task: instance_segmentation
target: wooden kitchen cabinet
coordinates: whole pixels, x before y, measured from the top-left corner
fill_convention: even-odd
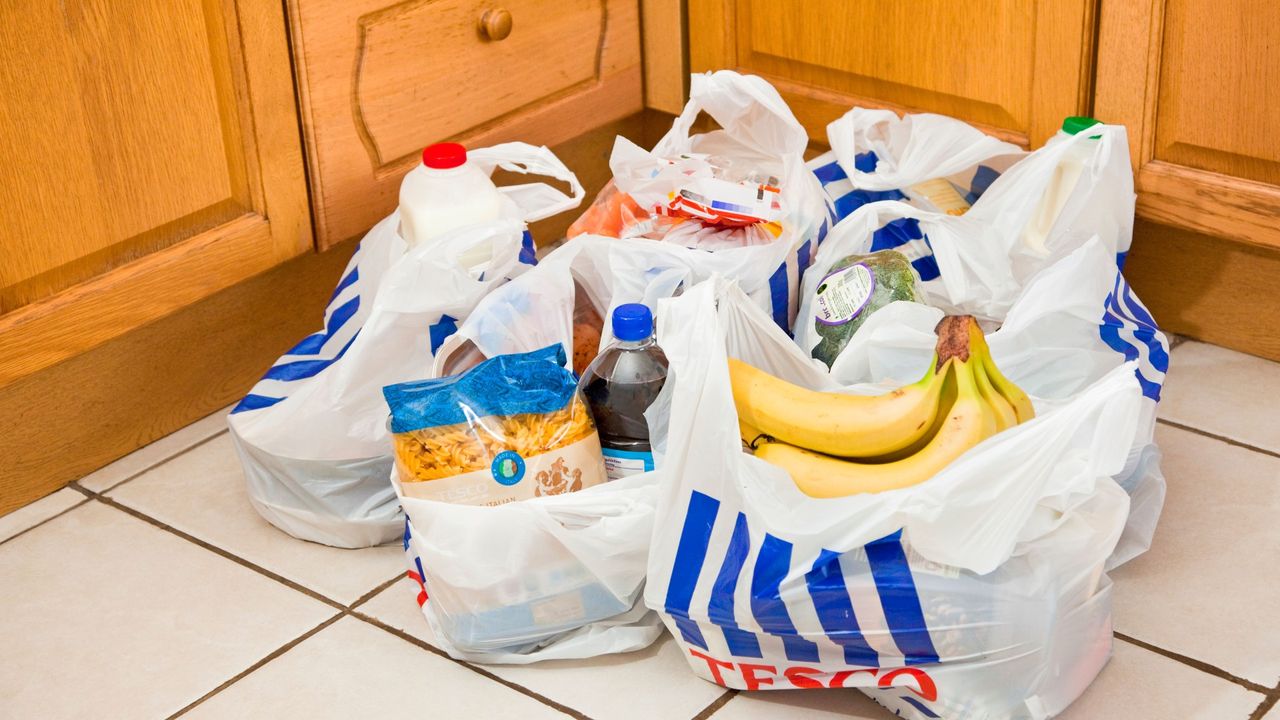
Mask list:
[[[1280,115],[1275,112],[1273,95],[1280,78],[1280,5],[1266,0],[1106,0],[1101,8],[1094,114],[1103,120],[1127,126],[1134,169],[1138,222],[1128,275],[1161,322],[1171,330],[1280,360],[1280,342],[1273,329],[1280,316],[1280,295],[1273,290],[1280,263]]]
[[[1088,110],[1094,30],[1093,0],[1002,0],[978,3],[904,3],[897,0],[834,0],[817,4],[803,0],[688,0],[689,52],[691,69],[696,72],[725,68],[761,75],[775,85],[814,140],[826,142],[826,125],[855,105],[907,112],[934,112],[961,118],[1005,140],[1025,146],[1039,146],[1058,129],[1064,117]]]
[[[561,143],[592,128],[639,112],[643,108],[639,7],[635,0],[500,0],[410,0],[289,0],[302,120],[309,164],[316,236],[321,248],[360,235],[396,207],[401,177],[419,162],[424,145],[451,139],[474,147],[514,140],[546,145]],[[498,13],[505,14],[509,35],[490,27]]]
[[[0,244],[0,388],[91,349],[307,251],[312,243],[283,12],[279,4],[260,0],[25,0],[0,4],[0,103],[6,118],[0,126],[2,240]]]
[[[257,308],[259,327],[214,297],[313,248],[284,9],[278,0],[22,0],[0,3],[0,220],[0,414],[6,427],[0,443],[0,515],[224,404],[240,389],[223,387],[219,374],[264,361],[253,337],[273,338],[274,309]],[[197,313],[178,331],[147,335],[149,330],[207,301],[222,309],[220,317]],[[261,295],[289,308],[287,299],[266,293]]]

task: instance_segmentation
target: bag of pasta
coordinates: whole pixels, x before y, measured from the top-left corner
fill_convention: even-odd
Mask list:
[[[577,388],[573,374],[564,367],[566,356],[560,344],[532,352],[497,356],[455,376],[392,385],[383,389],[389,407],[401,496],[458,504],[494,506],[525,499],[577,491],[606,481],[599,440],[593,420]]]

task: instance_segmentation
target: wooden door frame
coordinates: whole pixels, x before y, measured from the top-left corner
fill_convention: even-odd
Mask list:
[[[1158,223],[1265,248],[1280,249],[1280,187],[1154,159],[1166,0],[1109,0],[1101,3],[1094,113],[1103,122],[1126,125],[1137,193],[1136,216]]]
[[[90,350],[305,252],[313,248],[287,31],[282,3],[270,0],[207,0],[212,11],[221,12],[226,22],[229,56],[238,91],[237,106],[249,180],[249,212],[231,221],[81,283],[51,297],[0,315],[0,388]]]

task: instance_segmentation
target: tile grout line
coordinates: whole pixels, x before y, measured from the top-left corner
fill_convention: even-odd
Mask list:
[[[373,617],[352,609],[350,615],[416,646],[476,673],[578,720],[593,720],[589,716],[577,710],[564,705],[519,684],[500,677],[483,667],[451,657],[444,651],[404,631],[389,625]]]
[[[362,613],[356,612],[354,608],[363,604],[401,579],[404,575],[399,573],[345,606],[306,587],[147,515],[114,499],[75,484],[74,488],[91,499],[119,510],[278,582],[292,589],[341,611],[320,625],[281,647],[171,717],[183,714],[257,669],[344,616],[354,617],[418,646],[578,720],[593,720],[589,716],[517,684],[498,677],[488,670],[450,657],[442,651],[403,632]]]
[[[1243,678],[1203,661],[1160,647],[1119,632],[1113,632],[1115,637],[1124,641],[1214,676],[1241,686],[1252,691],[1271,696],[1274,690],[1247,679]]]
[[[229,432],[226,427],[190,445],[180,449],[162,459],[155,462],[133,473],[104,489],[99,491],[84,489],[88,492],[95,492],[101,494],[109,492],[141,476],[206,444]],[[72,482],[79,483],[79,479]]]
[[[364,604],[371,599],[392,586],[400,580],[406,577],[406,572],[400,572],[395,576],[380,584],[364,595],[358,598],[349,605],[347,609],[352,610]]]
[[[1277,701],[1280,701],[1280,686],[1272,694],[1264,699],[1250,716],[1249,720],[1263,720],[1264,717],[1271,709],[1277,705]]]
[[[89,490],[74,480],[66,486],[84,495],[86,499],[5,540],[1,544],[93,500],[114,508],[242,566],[334,608],[340,610],[335,615],[280,647],[169,717],[178,718],[322,630],[344,617],[353,617],[450,661],[578,720],[593,720],[589,716],[511,681],[499,677],[486,669],[451,657],[442,651],[410,635],[355,610],[400,580],[404,575],[400,573],[378,585],[346,606],[304,586],[115,500],[105,494],[158,467],[216,439],[229,430],[223,429],[153,463],[100,491]],[[721,706],[721,702],[703,710],[713,712]]]
[[[91,498],[86,498],[77,502],[71,506],[20,531],[11,536],[0,541],[0,546],[46,524],[55,519],[65,514],[90,502]]]
[[[346,606],[313,590],[199,538],[177,529],[136,509],[118,502],[114,499],[80,487],[81,492],[90,494],[92,498],[110,507],[117,509],[160,529],[168,532],[211,552],[284,585],[313,599],[340,610],[347,610]]]
[[[1230,445],[1273,457],[1280,458],[1280,452],[1259,447],[1225,436],[1207,431],[1175,421],[1164,418],[1157,418],[1157,422],[1172,427],[1226,443]]]
[[[690,719],[692,720],[707,720],[737,695],[740,691],[733,689],[726,689],[724,693],[719,696]]]
[[[72,489],[85,496],[85,499],[0,541],[0,546],[73,510],[82,506],[99,494],[109,492],[138,477],[217,438],[229,430],[223,429],[188,446],[127,476],[123,479],[100,491],[92,491],[79,484],[83,478],[71,481],[59,489]],[[26,507],[45,498],[40,498],[21,507]]]
[[[237,682],[336,622],[342,618],[348,616],[348,612],[344,610],[330,617],[315,627],[301,634],[265,656],[230,678],[204,695],[169,716],[167,720],[172,720],[183,715]]]

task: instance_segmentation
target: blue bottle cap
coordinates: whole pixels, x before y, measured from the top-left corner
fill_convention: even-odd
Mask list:
[[[615,338],[626,341],[636,341],[648,338],[653,333],[653,322],[652,313],[646,305],[638,303],[628,303],[620,305],[614,309],[612,316],[612,327]]]

